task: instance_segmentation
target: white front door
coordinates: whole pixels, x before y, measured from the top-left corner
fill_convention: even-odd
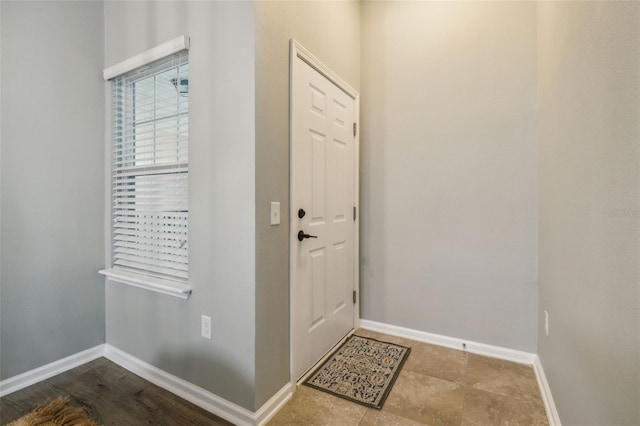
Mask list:
[[[297,380],[328,351],[354,328],[354,294],[356,276],[356,221],[355,217],[357,164],[355,128],[357,103],[353,97],[298,56],[293,54],[291,95],[291,255],[293,380]]]

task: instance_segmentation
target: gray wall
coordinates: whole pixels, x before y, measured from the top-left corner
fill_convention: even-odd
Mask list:
[[[1,234],[0,379],[4,379],[104,343],[104,286],[97,273],[104,260],[104,185],[104,101],[101,75],[103,59],[103,8],[101,3],[59,2],[21,2],[1,1],[1,26],[1,173],[0,228]]]
[[[250,410],[256,410],[289,380],[288,202],[289,198],[288,40],[294,37],[356,89],[362,89],[361,133],[361,260],[362,318],[533,352],[538,349],[564,425],[640,424],[640,320],[639,316],[640,200],[639,150],[640,128],[640,3],[628,2],[378,2],[1,2],[0,230],[0,380],[105,342],[110,344]],[[191,36],[191,108],[190,265],[194,296],[186,301],[114,283],[104,284],[95,272],[104,266],[105,160],[105,91],[101,69],[184,33]],[[281,201],[283,222],[277,228],[268,226],[269,201]],[[200,338],[201,314],[212,316],[213,341]],[[550,313],[550,336],[544,334],[544,309]],[[539,251],[538,246],[538,176],[540,180]],[[538,252],[540,288],[536,289]]]
[[[254,11],[253,2],[105,2],[105,62],[108,66],[183,34],[190,35],[190,281],[193,287],[193,296],[187,301],[115,283],[108,283],[106,289],[106,338],[107,342],[147,362],[250,410],[254,409],[255,331],[255,164]],[[213,340],[200,338],[200,318],[202,314],[211,315]]]
[[[288,245],[289,227],[289,38],[295,38],[354,88],[360,88],[360,4],[354,1],[330,2],[269,1],[256,3],[256,177],[256,408],[260,406],[289,380],[289,249]],[[281,201],[281,226],[269,227],[269,205],[270,201]]]
[[[540,194],[540,253],[539,354],[564,426],[607,425],[640,425],[640,154],[640,2],[543,2],[539,4]],[[549,312],[549,337],[544,332],[544,309]]]
[[[536,351],[537,281],[537,148],[535,119],[536,97],[536,6],[527,2],[364,2],[362,8],[362,57],[361,208],[361,315],[366,319],[529,352]]]

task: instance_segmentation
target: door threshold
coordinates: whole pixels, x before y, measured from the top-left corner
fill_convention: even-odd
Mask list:
[[[295,382],[296,387],[300,386],[316,369],[320,365],[326,361],[335,351],[339,347],[345,342],[347,338],[348,338],[355,333],[355,328],[350,331],[334,345],[315,363]]]

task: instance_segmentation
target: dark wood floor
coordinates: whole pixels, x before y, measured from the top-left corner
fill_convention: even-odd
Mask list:
[[[229,425],[232,424],[202,409],[135,375],[104,358],[101,358],[6,396],[0,399],[0,424],[5,424],[22,416],[38,405],[46,400],[65,395],[69,395],[71,405],[85,408],[90,417],[101,425],[116,425],[120,426],[133,425]]]

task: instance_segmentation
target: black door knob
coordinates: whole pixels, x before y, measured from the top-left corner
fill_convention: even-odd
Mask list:
[[[299,230],[298,237],[297,235],[299,241],[303,241],[303,239],[308,238],[317,238],[317,236],[315,236],[304,233],[305,232],[301,230],[300,232]]]
[[[299,218],[303,218],[306,214],[305,210],[301,208],[301,209],[298,210],[298,216]]]

